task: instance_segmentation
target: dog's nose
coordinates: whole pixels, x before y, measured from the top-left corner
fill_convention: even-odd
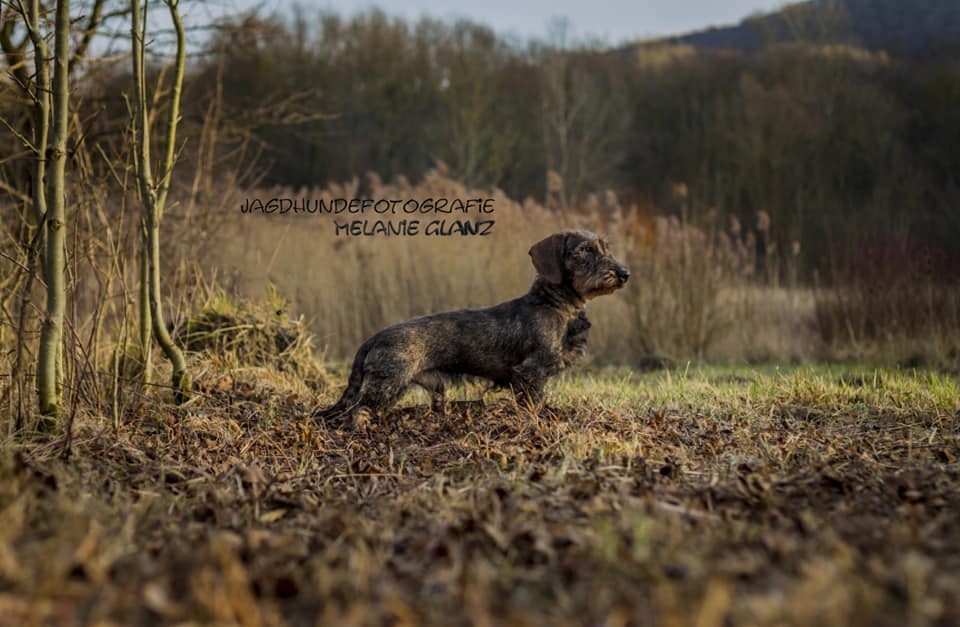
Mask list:
[[[617,277],[621,283],[626,283],[630,276],[630,272],[627,268],[623,267],[618,267],[616,271]]]

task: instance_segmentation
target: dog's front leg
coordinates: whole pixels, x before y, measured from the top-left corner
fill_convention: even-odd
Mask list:
[[[580,360],[585,355],[588,339],[588,333],[592,325],[586,315],[585,310],[581,309],[576,317],[570,320],[567,325],[566,332],[563,343],[563,347],[562,364],[564,368],[568,367]]]
[[[548,378],[562,369],[562,365],[555,355],[547,352],[539,352],[531,355],[515,368],[513,380],[511,385],[518,403],[522,406],[537,408],[543,405],[545,384]]]

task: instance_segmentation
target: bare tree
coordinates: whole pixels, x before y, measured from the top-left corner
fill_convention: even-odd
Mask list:
[[[43,225],[46,217],[46,194],[44,186],[46,166],[45,154],[48,142],[50,103],[50,78],[47,60],[49,56],[47,43],[40,28],[40,0],[31,0],[28,8],[20,1],[19,8],[27,31],[21,44],[11,46],[12,18],[4,24],[2,41],[9,60],[15,54],[9,48],[17,48],[22,52],[28,39],[33,47],[35,74],[31,82],[23,64],[11,66],[11,71],[17,82],[30,99],[32,111],[31,129],[32,133],[29,141],[23,138],[33,155],[30,177],[33,181],[30,199],[32,207],[33,224],[29,226],[30,219],[24,214],[25,232],[28,255],[25,280],[21,287],[18,319],[19,331],[16,355],[12,375],[13,382],[18,388],[19,407],[17,411],[15,428],[21,428],[24,411],[22,377],[26,353],[26,328],[28,324],[30,308],[30,296],[37,259],[45,249],[45,242]],[[39,398],[42,407],[43,395],[50,386],[45,383]],[[42,267],[45,284],[47,267],[45,263]]]
[[[38,265],[46,293],[37,361],[37,397],[40,414],[54,419],[41,422],[41,429],[55,428],[62,404],[63,374],[63,334],[66,305],[66,169],[71,99],[70,76],[78,62],[83,59],[94,35],[105,19],[121,16],[120,12],[104,13],[105,0],[97,0],[80,6],[86,15],[71,19],[69,1],[11,0],[0,24],[0,59],[12,79],[12,95],[25,104],[24,115],[11,121],[4,120],[4,126],[26,149],[25,167],[13,165],[14,176],[4,190],[23,200],[25,210],[21,216],[21,245],[25,255],[19,269],[20,278],[13,283],[19,288],[18,339],[11,379],[19,394],[14,427],[20,429],[25,411],[24,375],[30,352],[26,346],[34,308],[30,298]],[[49,40],[51,34],[54,41],[52,55]],[[32,55],[33,72],[28,71]]]
[[[132,57],[134,81],[134,121],[135,161],[143,212],[143,244],[146,255],[141,264],[147,279],[141,295],[146,291],[149,301],[149,315],[154,337],[173,366],[172,384],[177,402],[183,402],[189,397],[190,379],[184,356],[172,339],[165,325],[160,297],[159,228],[169,189],[172,171],[176,158],[176,136],[180,113],[180,104],[185,67],[186,45],[184,28],[178,9],[179,0],[165,0],[176,32],[176,55],[172,90],[170,96],[166,148],[158,183],[154,180],[150,155],[151,137],[144,65],[147,27],[147,3],[143,4],[142,14],[140,0],[131,0]]]
[[[49,167],[49,178],[44,182],[42,165],[36,166],[40,170],[34,186],[39,187],[45,183],[46,207],[43,223],[45,242],[43,264],[46,287],[46,310],[41,332],[38,362],[38,402],[41,415],[57,417],[61,406],[63,325],[65,306],[65,178],[68,126],[70,26],[69,0],[57,0],[54,30],[54,66],[52,86],[52,101],[53,135],[50,148],[44,148],[43,158]],[[36,48],[40,42],[38,53],[40,57],[37,63],[42,66],[46,64],[45,47],[39,34],[39,3],[34,0],[29,15],[37,19],[31,23],[31,38]],[[39,120],[38,136],[45,136],[47,119]],[[41,115],[45,113],[45,104],[37,104]],[[40,93],[37,103],[43,103],[44,97]]]
[[[625,112],[623,79],[610,71],[616,64],[593,51],[569,48],[567,39],[569,26],[561,19],[552,25],[551,43],[541,51],[543,144],[546,152],[546,199],[564,209],[581,199],[590,188],[600,185],[616,167],[622,157],[619,139],[627,126],[628,117]]]
[[[60,409],[62,390],[63,324],[66,305],[65,284],[65,272],[66,222],[65,218],[66,192],[65,176],[67,152],[69,101],[70,25],[69,0],[58,0],[55,13],[54,62],[52,89],[52,144],[46,151],[45,156],[49,166],[49,179],[46,183],[47,203],[47,217],[44,224],[46,241],[44,265],[47,282],[46,314],[41,335],[39,354],[40,361],[38,386],[40,411],[45,415],[57,415]]]

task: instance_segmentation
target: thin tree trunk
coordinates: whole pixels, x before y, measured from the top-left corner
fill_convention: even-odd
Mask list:
[[[27,350],[27,328],[31,320],[29,313],[32,304],[31,297],[38,258],[40,257],[41,235],[42,231],[35,231],[34,238],[28,245],[26,275],[19,297],[18,332],[14,364],[11,373],[11,385],[16,391],[16,408],[14,414],[12,427],[14,432],[18,432],[24,427],[24,419],[27,415],[26,406],[27,395],[24,383],[24,367]]]
[[[49,101],[50,85],[49,68],[47,63],[48,47],[45,40],[39,30],[39,19],[40,13],[39,0],[31,0],[27,27],[34,49],[35,78],[33,136],[35,155],[32,188],[33,212],[37,227],[42,229],[46,212],[45,179],[46,165],[45,156],[48,140],[50,100]],[[44,251],[46,238],[41,234],[40,250]]]
[[[45,289],[48,278],[44,261],[46,241],[44,226],[46,215],[46,191],[45,187],[46,165],[45,161],[49,130],[50,92],[50,80],[48,63],[48,46],[40,30],[40,0],[31,0],[25,16],[24,23],[33,48],[35,72],[32,92],[27,93],[33,99],[32,140],[32,149],[34,153],[31,178],[32,227],[29,227],[25,242],[28,246],[27,275],[20,292],[16,357],[11,374],[12,381],[17,390],[17,405],[13,426],[14,432],[23,428],[26,412],[23,380],[25,365],[27,328],[31,321],[30,304],[34,275],[39,260]]]
[[[69,0],[58,0],[56,7],[54,45],[53,100],[53,132],[52,145],[45,154],[49,165],[49,176],[46,187],[48,207],[44,224],[46,231],[46,250],[43,261],[47,286],[46,313],[41,332],[38,369],[38,398],[41,415],[57,417],[61,407],[61,380],[62,369],[60,365],[65,305],[65,174],[68,125],[69,82],[68,73],[70,33]]]
[[[154,185],[150,156],[150,140],[144,70],[146,14],[141,25],[141,9],[139,0],[131,0],[131,13],[133,53],[132,57],[136,96],[135,131],[137,138],[138,175],[145,218],[146,253],[148,258],[150,312],[154,337],[173,366],[172,383],[177,403],[183,402],[189,397],[190,379],[183,354],[174,343],[165,325],[160,299],[159,227],[175,157],[176,128],[179,120],[179,108],[185,64],[185,39],[184,30],[177,7],[177,0],[166,0],[177,35],[177,52],[174,83],[171,99],[167,154],[163,164],[159,191]]]
[[[152,320],[150,302],[149,275],[149,259],[145,226],[141,224],[142,233],[140,251],[139,270],[139,347],[142,372],[142,383],[147,387],[152,381]]]

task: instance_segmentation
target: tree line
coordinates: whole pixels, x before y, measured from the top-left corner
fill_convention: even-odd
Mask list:
[[[698,50],[684,45],[649,43],[614,51],[570,42],[561,26],[545,41],[516,43],[477,23],[425,19],[412,23],[372,11],[346,19],[335,15],[298,13],[289,19],[245,16],[214,34],[186,80],[186,116],[199,124],[216,98],[226,118],[244,126],[232,141],[257,147],[246,152],[262,184],[312,188],[375,172],[387,179],[402,176],[415,179],[442,160],[453,177],[470,186],[497,186],[516,199],[532,197],[556,207],[580,206],[588,193],[612,189],[643,211],[717,209],[749,222],[762,210],[771,216],[780,245],[802,242],[806,277],[829,257],[859,241],[909,240],[910,246],[950,251],[960,239],[960,58],[954,52],[909,59],[839,44],[778,41],[755,53]],[[690,191],[682,204],[671,193],[679,183]]]
[[[469,186],[496,186],[519,200],[530,196],[557,208],[581,205],[588,193],[611,189],[643,211],[676,210],[675,185],[687,186],[689,211],[716,209],[750,222],[760,210],[770,215],[781,247],[800,241],[805,277],[854,240],[910,240],[914,246],[948,251],[960,237],[960,171],[955,151],[960,142],[960,57],[949,49],[917,59],[838,44],[779,39],[756,52],[702,51],[684,44],[650,42],[615,50],[571,42],[560,24],[545,41],[516,42],[470,21],[447,22],[428,18],[413,23],[373,10],[350,17],[296,10],[292,17],[241,16],[219,25],[190,63],[184,81],[183,126],[187,136],[201,136],[215,115],[224,168],[251,174],[256,184],[314,188],[375,172],[389,180],[401,175],[414,180],[442,160],[454,178]],[[115,64],[86,76],[87,136],[103,140],[121,133],[127,110],[122,96],[126,67]]]

